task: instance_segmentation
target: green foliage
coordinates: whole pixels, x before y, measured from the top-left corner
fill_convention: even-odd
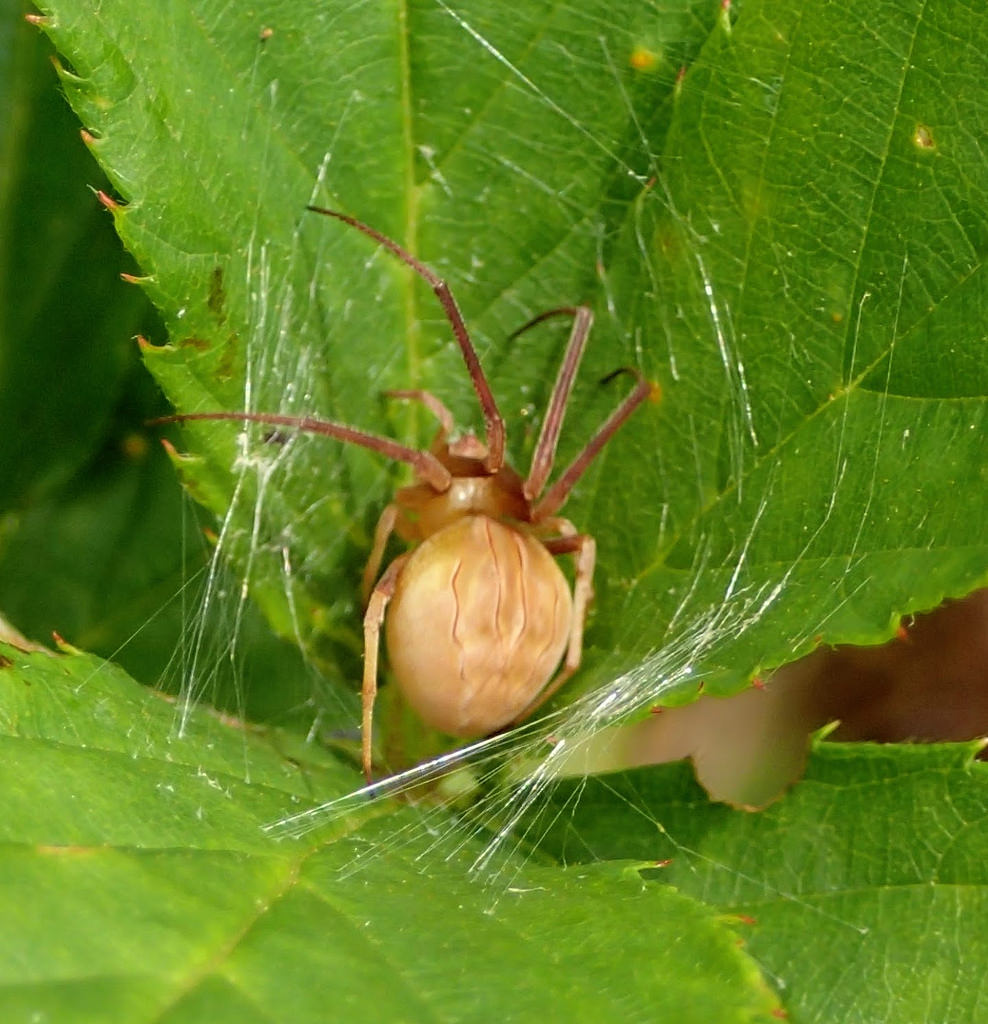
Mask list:
[[[636,365],[662,385],[663,402],[640,410],[579,486],[565,513],[598,537],[600,563],[584,673],[560,700],[632,672],[634,703],[726,692],[824,642],[879,642],[907,615],[986,580],[985,428],[988,214],[986,33],[983,20],[961,3],[821,4],[752,0],[728,14],[714,1],[496,5],[176,2],[142,5],[57,0],[42,5],[63,88],[111,185],[103,184],[32,56],[31,28],[4,31],[0,278],[1,608],[34,636],[55,629],[108,655],[149,621],[132,673],[154,683],[173,653],[167,636],[196,600],[162,606],[206,561],[145,418],[161,406],[134,364],[130,336],[147,333],[146,363],[175,407],[317,414],[422,443],[432,427],[418,412],[379,401],[387,387],[428,387],[474,426],[477,406],[437,304],[423,283],[360,235],[303,211],[308,201],[346,210],[399,240],[451,282],[507,420],[512,461],[525,465],[565,337],[551,325],[508,342],[511,331],[543,308],[588,301],[598,316],[559,455],[571,458],[617,397],[592,383],[618,366]],[[200,709],[177,735],[173,708],[100,661],[8,651],[0,682],[6,804],[4,1018],[321,1020],[341,1007],[353,1018],[770,1020],[773,989],[800,1020],[974,1020],[984,1014],[973,964],[983,963],[979,921],[985,779],[966,751],[837,749],[818,754],[797,794],[759,819],[707,805],[677,771],[649,771],[557,797],[545,847],[508,858],[487,889],[466,872],[490,838],[443,813],[380,805],[348,813],[305,840],[275,842],[259,826],[354,789],[355,773],[290,732],[240,732]],[[263,722],[294,720],[313,685],[295,645],[322,670],[317,712],[345,718],[361,650],[355,588],[375,517],[401,475],[371,455],[314,438],[273,439],[213,423],[183,432],[174,462],[190,492],[218,517],[221,549],[278,636],[249,647],[248,610],[203,617],[199,637],[223,661],[255,667],[251,697],[211,688],[208,695]],[[90,184],[112,193],[112,220],[138,266],[117,253]],[[119,270],[138,273],[163,322],[153,320]],[[922,965],[923,992],[902,965]]]
[[[568,865],[649,856],[665,862],[649,876],[726,913],[753,918],[746,947],[770,977],[785,979],[785,1005],[794,1019],[812,1021],[976,1021],[988,1011],[979,983],[988,948],[981,922],[986,911],[985,815],[988,810],[988,766],[971,760],[980,744],[933,747],[821,745],[801,782],[785,800],[759,815],[744,815],[710,803],[684,767],[635,772],[581,783],[578,806],[573,800],[574,783],[562,784],[540,813],[547,828],[529,822],[543,837],[542,848]],[[559,818],[559,809],[568,805],[578,809]]]
[[[0,40],[4,57],[0,96],[4,129],[0,145],[0,360],[0,607],[26,631],[41,638],[56,629],[87,645],[113,647],[142,624],[163,601],[140,601],[146,581],[160,578],[160,563],[180,557],[180,533],[167,525],[180,506],[172,490],[169,502],[141,501],[150,493],[162,493],[162,459],[156,459],[135,425],[161,404],[140,368],[131,336],[152,320],[144,297],[119,279],[118,272],[133,269],[88,186],[103,181],[94,162],[80,142],[76,120],[59,95],[43,39],[34,28],[18,18],[20,4],[5,3]],[[143,535],[148,561],[157,559],[157,569],[142,575],[140,559],[128,559],[126,570],[109,558]],[[126,653],[130,667],[152,678],[163,667],[132,649]],[[173,592],[181,577],[176,570],[170,585]]]
[[[421,813],[401,806],[364,810],[300,842],[266,836],[261,828],[317,797],[343,793],[353,786],[352,774],[312,749],[289,761],[274,735],[254,736],[200,709],[189,718],[184,736],[175,735],[173,707],[108,664],[85,654],[29,655],[5,646],[0,655],[0,759],[4,805],[0,900],[7,925],[0,948],[0,1009],[4,1020],[177,1021],[463,1020],[654,1019],[656,1012],[685,1023],[770,1021],[774,1001],[755,964],[738,945],[738,923],[667,887],[643,882],[634,863],[618,862],[568,870],[511,856],[502,867],[505,880],[489,888],[467,873],[485,838],[448,832],[440,840],[421,827]]]
[[[178,408],[314,413],[422,440],[428,426],[398,420],[374,397],[390,385],[433,389],[469,424],[475,404],[446,325],[425,285],[364,237],[303,211],[309,200],[345,209],[401,240],[452,282],[510,424],[515,458],[524,458],[560,342],[547,328],[513,344],[503,340],[534,311],[563,302],[593,301],[599,316],[583,379],[634,362],[662,384],[666,397],[614,442],[567,510],[600,537],[600,590],[585,685],[611,678],[676,640],[682,622],[704,623],[709,638],[691,664],[712,692],[728,692],[822,641],[874,642],[889,635],[898,617],[967,591],[984,577],[984,330],[985,165],[969,142],[985,119],[980,92],[961,89],[980,66],[981,52],[945,36],[935,18],[896,7],[855,42],[843,10],[750,6],[732,27],[714,4],[698,3],[666,17],[640,4],[521,9],[509,20],[493,8],[462,13],[426,2],[401,14],[366,3],[326,16],[322,9],[161,7],[135,24],[122,13],[57,4],[46,30],[71,63],[62,81],[123,201],[113,217],[167,323],[170,344],[147,350],[148,364]],[[193,495],[225,517],[225,548],[278,633],[300,642],[331,679],[352,679],[360,643],[351,591],[374,516],[396,478],[371,455],[306,437],[281,459],[258,431],[248,459],[236,458],[238,426],[188,429],[189,457],[178,463]],[[574,454],[609,399],[584,386],[574,403],[562,456]],[[959,98],[945,110],[941,66]]]

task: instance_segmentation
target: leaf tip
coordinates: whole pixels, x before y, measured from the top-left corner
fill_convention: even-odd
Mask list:
[[[148,359],[175,352],[174,346],[167,342],[163,342],[159,344],[154,343],[141,334],[134,337],[140,353],[143,358]],[[153,278],[138,278],[132,283],[142,284],[146,284],[154,280]]]
[[[721,28],[726,34],[730,34],[732,29],[731,15],[732,9],[732,0],[721,0],[720,9],[720,15],[718,21]]]
[[[97,144],[98,140],[91,132],[84,128],[80,130],[80,136],[84,144],[89,148],[91,148]]]
[[[60,80],[65,84],[80,87],[85,84],[84,80],[69,68],[67,68],[55,54],[51,54],[49,58]],[[51,25],[45,25],[46,29],[52,27]]]
[[[112,212],[115,212],[121,208],[121,204],[119,203],[102,190],[96,190],[96,196],[100,203],[106,208]]]
[[[52,631],[52,637],[57,649],[62,653],[75,655],[84,653],[82,651],[66,641],[57,631]]]

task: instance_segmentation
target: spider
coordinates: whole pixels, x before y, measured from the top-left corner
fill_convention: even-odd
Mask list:
[[[523,478],[505,462],[505,425],[448,284],[396,242],[348,214],[311,205],[308,210],[344,222],[378,242],[425,280],[438,298],[458,344],[484,416],[484,440],[468,432],[453,440],[453,415],[433,394],[419,389],[390,391],[388,397],[421,402],[438,420],[439,430],[427,451],[336,422],[314,418],[250,412],[209,412],[178,414],[155,421],[234,420],[288,427],[357,445],[411,466],[418,482],[399,489],[378,520],[364,576],[364,663],[362,689],[362,767],[368,783],[372,780],[372,731],[382,624],[394,678],[408,703],[428,726],[456,737],[478,737],[520,723],[548,701],[579,667],[596,554],[595,539],[556,514],[584,472],[612,436],[646,398],[658,398],[658,387],[633,370],[637,383],[556,481],[546,490],[570,393],[593,321],[592,311],[583,305],[553,308],[524,324],[512,337],[556,315],[572,317],[573,325],[527,476]],[[380,572],[385,549],[392,532],[412,546]],[[573,592],[554,558],[569,553],[575,557]]]

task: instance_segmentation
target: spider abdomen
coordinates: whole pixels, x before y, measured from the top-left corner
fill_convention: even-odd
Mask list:
[[[426,538],[412,553],[400,571],[386,620],[387,645],[395,678],[410,706],[432,727],[452,735],[472,737],[494,732],[517,719],[546,686],[563,656],[571,630],[572,600],[568,583],[552,556],[535,536],[484,515],[467,515]]]

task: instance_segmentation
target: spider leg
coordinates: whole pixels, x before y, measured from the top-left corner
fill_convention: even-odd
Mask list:
[[[306,208],[313,212],[332,217],[352,226],[381,244],[419,275],[432,289],[441,305],[458,343],[472,383],[479,400],[484,418],[488,453],[485,463],[487,471],[492,474],[497,473],[504,464],[505,426],[488,382],[480,364],[461,313],[446,282],[395,241],[347,214],[321,207],[311,205]]]
[[[384,509],[375,527],[373,545],[364,570],[361,593],[363,602],[366,609],[373,585],[379,572],[385,549],[388,540],[395,527],[399,513],[397,505],[392,503]]]
[[[364,618],[364,664],[362,694],[362,765],[365,778],[368,784],[372,782],[372,736],[373,712],[377,691],[377,673],[379,652],[380,629],[384,619],[386,608],[394,593],[398,576],[408,556],[400,556],[390,564],[370,594]]]
[[[284,426],[304,432],[319,434],[374,451],[389,458],[409,464],[421,479],[441,493],[450,487],[451,475],[433,453],[412,449],[388,438],[383,437],[339,423],[312,417],[248,412],[204,412],[200,413],[184,413],[155,418],[147,421],[148,425],[202,421],[229,421]]]
[[[659,396],[659,387],[635,370],[630,370],[637,378],[637,384],[633,391],[621,402],[570,465],[542,497],[532,512],[532,522],[540,522],[549,517],[564,504],[576,483],[609,440],[641,403],[647,399],[657,400]],[[620,370],[606,379],[625,371]]]
[[[575,317],[566,351],[554,385],[533,458],[529,474],[523,485],[523,493],[527,499],[532,500],[540,494],[552,469],[559,437],[568,401],[585,347],[586,341],[593,324],[593,313],[587,306],[562,307],[548,311],[530,321],[512,335],[514,337],[552,316],[569,315]]]

